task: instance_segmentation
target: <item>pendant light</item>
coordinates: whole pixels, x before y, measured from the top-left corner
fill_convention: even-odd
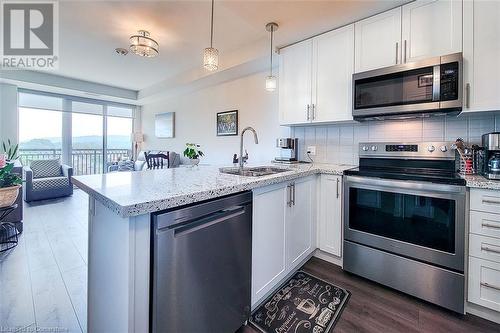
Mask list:
[[[215,48],[213,48],[213,39],[214,17],[214,0],[212,0],[211,11],[211,28],[210,47],[204,49],[204,66],[207,70],[212,71],[214,71],[218,69],[218,61],[219,51]]]
[[[271,92],[275,91],[275,90],[277,86],[277,79],[273,74],[273,43],[274,31],[277,31],[279,27],[277,23],[272,22],[267,24],[266,25],[266,31],[270,32],[270,75],[266,77],[266,81],[265,84],[266,90]]]

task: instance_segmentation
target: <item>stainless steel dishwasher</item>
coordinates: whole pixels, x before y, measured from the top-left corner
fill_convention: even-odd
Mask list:
[[[233,333],[248,319],[250,313],[251,291],[252,198],[251,191],[153,215],[152,279],[152,297],[151,328],[152,332],[204,332]]]

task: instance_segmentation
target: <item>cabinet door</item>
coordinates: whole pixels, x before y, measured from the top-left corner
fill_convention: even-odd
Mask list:
[[[313,244],[315,243],[314,208],[315,187],[316,177],[309,177],[300,180],[296,180],[292,196],[294,197],[294,204],[287,209],[286,219],[287,239],[286,237],[287,247],[287,254],[288,272],[294,269],[315,249]]]
[[[500,74],[500,1],[464,1],[464,48],[463,52],[464,60],[464,111],[479,111],[500,110],[500,81],[498,78]]]
[[[309,122],[310,119],[308,110],[311,106],[312,82],[312,41],[308,40],[286,48],[280,51],[280,69],[279,100],[280,124],[297,124]]]
[[[403,6],[402,19],[403,62],[407,62],[419,60],[435,56],[439,56],[463,51],[462,50],[462,1],[438,0],[419,0]]]
[[[281,281],[285,277],[287,267],[286,262],[285,237],[286,233],[285,224],[285,211],[287,196],[287,184],[278,184],[255,190],[254,189],[253,204],[252,256],[252,306],[256,305],[261,298]]]
[[[322,175],[320,179],[320,206],[319,210],[320,214],[319,219],[319,231],[318,235],[319,239],[319,248],[324,251],[339,257],[341,257],[342,241],[342,202],[341,198],[342,188],[342,176]]]
[[[313,113],[312,117],[314,122],[345,121],[352,120],[352,76],[354,68],[354,25],[350,25],[322,35],[313,39],[313,69],[314,73],[313,88]]]
[[[355,72],[361,72],[393,65],[401,62],[401,6],[394,9],[355,23]]]

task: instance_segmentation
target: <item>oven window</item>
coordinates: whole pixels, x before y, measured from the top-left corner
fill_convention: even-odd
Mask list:
[[[355,108],[358,109],[392,106],[410,104],[424,103],[433,101],[433,67],[427,67],[412,70],[363,79],[356,80],[355,85]]]
[[[349,188],[349,228],[401,241],[451,253],[455,253],[455,200],[436,198],[356,188]]]

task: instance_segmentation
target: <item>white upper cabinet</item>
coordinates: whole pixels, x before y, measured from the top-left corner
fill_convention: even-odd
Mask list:
[[[341,121],[352,120],[352,76],[354,68],[354,25],[350,25],[322,35],[313,39],[313,103],[312,116],[313,122],[318,122]]]
[[[464,48],[463,52],[464,60],[464,111],[479,111],[500,110],[500,5],[500,1],[464,1]]]
[[[394,9],[355,23],[355,72],[361,72],[393,65],[401,63],[401,6]]]
[[[280,124],[299,124],[309,121],[311,109],[312,85],[312,40],[308,40],[280,50],[280,67],[279,102]]]
[[[462,1],[448,0],[420,0],[407,4],[402,7],[402,30],[403,62],[408,62],[415,61],[435,56],[439,56],[458,52],[462,52]]]

